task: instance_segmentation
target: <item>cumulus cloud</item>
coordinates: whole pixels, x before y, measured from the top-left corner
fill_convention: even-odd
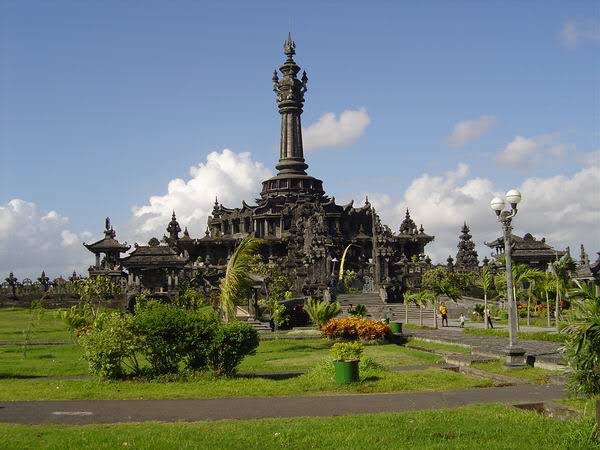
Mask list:
[[[452,132],[448,137],[448,143],[452,146],[459,147],[464,145],[469,142],[480,138],[482,135],[495,126],[496,122],[496,117],[488,115],[484,115],[476,119],[471,119],[458,122],[454,127]]]
[[[69,229],[69,219],[52,210],[47,212],[40,210],[36,204],[20,199],[14,199],[0,206],[0,276],[4,277],[9,271],[13,271],[18,278],[37,277],[44,269],[49,276],[69,275],[74,269],[81,273],[90,263],[90,254],[82,245],[83,240],[91,238],[91,234],[86,232],[77,233]]]
[[[560,136],[558,132],[530,137],[517,136],[501,150],[496,155],[496,161],[501,165],[524,168],[528,168],[536,164],[564,157],[569,152],[574,152],[576,147],[572,144],[567,144],[560,141]]]
[[[600,22],[592,20],[580,20],[570,19],[564,23],[560,33],[560,39],[563,45],[569,48],[576,48],[582,41],[600,42]]]
[[[213,152],[208,155],[206,161],[190,168],[190,177],[186,180],[178,178],[168,182],[167,194],[150,197],[147,204],[133,209],[133,217],[129,233],[135,238],[144,242],[153,236],[162,237],[174,209],[181,227],[188,226],[191,234],[198,236],[205,230],[208,216],[212,210],[216,196],[225,207],[240,207],[242,200],[250,201],[257,196],[261,186],[261,181],[271,176],[271,172],[261,163],[252,160],[250,153],[236,153],[228,149],[218,152]]]
[[[328,112],[322,115],[318,121],[304,128],[303,133],[303,142],[305,150],[311,151],[327,147],[336,147],[353,144],[363,135],[370,122],[370,118],[365,108],[355,110],[347,110],[341,113],[337,119],[333,112]]]
[[[600,166],[600,149],[589,152],[584,152],[580,153],[577,157],[578,162],[579,162],[585,166]]]
[[[441,175],[423,174],[412,181],[402,198],[384,202],[378,210],[384,221],[397,229],[404,216],[405,208],[409,208],[413,219],[418,225],[422,223],[427,233],[435,236],[435,241],[427,246],[427,252],[436,262],[443,262],[450,254],[455,258],[460,230],[464,220],[469,225],[481,259],[492,252],[483,243],[494,239],[501,234],[501,229],[488,204],[493,196],[505,194],[487,178],[470,176],[469,167],[465,164],[459,164],[456,168]],[[560,250],[570,245],[573,249],[583,243],[591,253],[600,247],[600,236],[596,231],[600,218],[600,204],[597,200],[597,193],[600,189],[600,166],[588,166],[571,176],[542,177],[525,179],[521,185],[516,187],[522,192],[523,198],[519,213],[514,222],[515,233],[522,235],[530,231],[536,238],[546,237],[549,244]]]

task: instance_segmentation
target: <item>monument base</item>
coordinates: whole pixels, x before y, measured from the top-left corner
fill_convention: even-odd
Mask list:
[[[508,347],[504,352],[506,356],[506,360],[503,366],[506,369],[511,369],[522,368],[526,366],[525,350],[521,348],[517,347]]]

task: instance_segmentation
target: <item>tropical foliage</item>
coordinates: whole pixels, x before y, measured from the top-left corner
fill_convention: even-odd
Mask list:
[[[332,303],[324,299],[320,301],[312,298],[313,297],[308,297],[305,302],[304,309],[308,315],[311,323],[320,329],[323,325],[336,316],[341,312],[341,307],[339,303]]]
[[[465,284],[466,279],[463,275],[450,271],[443,267],[438,267],[424,273],[422,279],[422,287],[434,293],[434,301],[432,302],[434,323],[433,324],[436,329],[437,327],[437,319],[436,302],[440,296],[445,296],[454,301],[458,300],[461,296],[461,291],[466,287]]]
[[[576,288],[568,292],[573,302],[571,309],[566,312],[560,325],[560,332],[565,338],[564,356],[572,370],[569,378],[569,386],[572,391],[586,395],[595,395],[600,394],[600,298],[597,287],[592,283],[581,283],[576,281]]]
[[[242,299],[246,299],[250,294],[252,283],[249,275],[251,271],[253,261],[253,257],[258,249],[263,243],[263,241],[252,236],[248,236],[241,241],[235,249],[228,262],[225,275],[220,284],[220,303],[223,311],[225,322],[234,317],[236,303]]]
[[[419,307],[419,325],[423,326],[423,309],[427,307],[427,305],[435,303],[436,294],[432,291],[427,289],[422,289],[424,290],[409,292],[404,295],[404,300],[406,304],[410,303],[414,304]],[[408,307],[404,310],[406,315],[405,320],[408,324]]]

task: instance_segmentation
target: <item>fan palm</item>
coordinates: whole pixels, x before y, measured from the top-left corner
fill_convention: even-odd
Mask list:
[[[251,287],[251,281],[249,277],[250,270],[253,262],[253,257],[258,249],[265,241],[252,236],[248,236],[241,241],[235,249],[228,262],[225,275],[220,284],[220,301],[221,307],[224,313],[224,319],[227,323],[234,315],[236,302],[247,296]]]
[[[565,347],[564,352],[566,360],[574,371],[570,374],[569,387],[574,391],[586,395],[600,394],[600,298],[596,286],[592,283],[582,283],[575,281],[577,287],[569,292],[573,304],[571,309],[565,313],[564,318],[560,325],[560,331],[565,337]]]

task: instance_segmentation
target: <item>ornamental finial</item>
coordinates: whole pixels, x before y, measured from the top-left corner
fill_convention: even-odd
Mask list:
[[[292,59],[294,54],[295,54],[295,43],[292,39],[291,32],[290,33],[289,31],[287,40],[284,43],[284,54],[288,57],[288,61]]]

